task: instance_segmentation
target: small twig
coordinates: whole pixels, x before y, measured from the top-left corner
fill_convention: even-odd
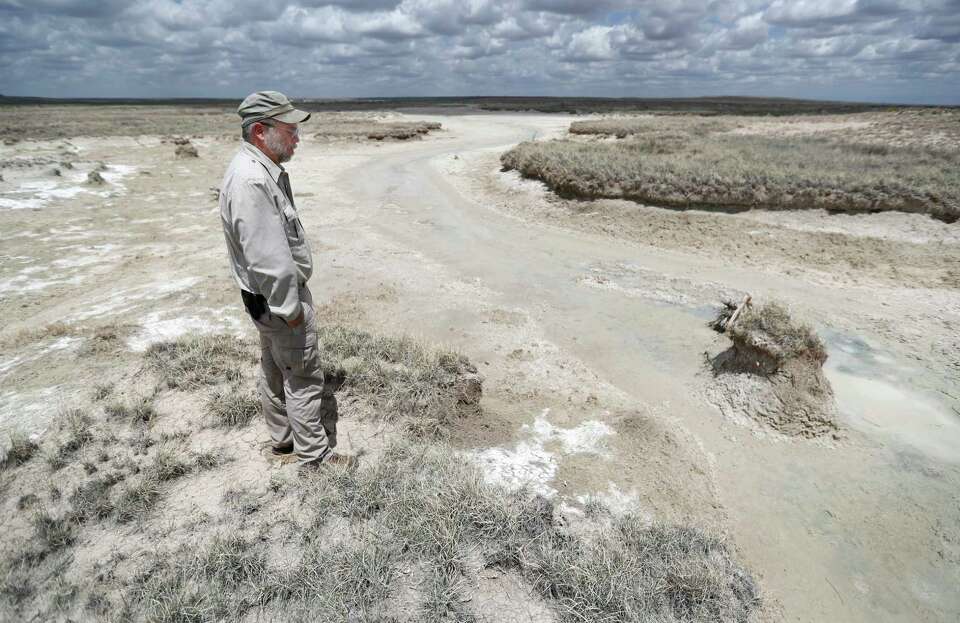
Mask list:
[[[829,584],[836,594],[842,605],[845,605],[844,601],[839,591],[827,577],[824,577],[825,581]]]
[[[723,326],[724,331],[728,330],[738,318],[742,312],[745,307],[751,304],[751,297],[748,293],[743,299],[740,305],[736,309],[730,317]]]

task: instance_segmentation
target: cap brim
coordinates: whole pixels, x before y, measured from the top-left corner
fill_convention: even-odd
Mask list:
[[[288,123],[292,124],[305,122],[310,118],[311,114],[301,110],[295,109],[276,116],[272,118],[284,123]]]

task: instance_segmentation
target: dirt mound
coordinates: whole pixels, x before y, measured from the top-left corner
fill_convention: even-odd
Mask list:
[[[832,388],[821,369],[828,356],[823,342],[808,326],[795,322],[784,307],[773,301],[757,308],[751,305],[748,297],[740,306],[726,301],[717,318],[710,323],[711,328],[728,336],[733,343],[731,347],[712,358],[710,362],[717,383],[715,395],[719,394],[722,410],[732,409],[788,435],[811,438],[833,433],[837,428]]]

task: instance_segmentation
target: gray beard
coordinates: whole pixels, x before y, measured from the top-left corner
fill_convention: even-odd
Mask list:
[[[278,159],[280,163],[288,162],[292,157],[292,150],[286,151],[282,138],[277,130],[272,128],[264,135],[264,141],[266,146]]]

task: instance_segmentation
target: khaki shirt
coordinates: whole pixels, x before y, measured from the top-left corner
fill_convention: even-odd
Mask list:
[[[297,286],[307,281],[312,273],[312,255],[295,207],[286,171],[252,144],[244,142],[228,167],[222,182],[219,200],[221,218],[233,275],[240,288],[265,297],[271,313],[288,320],[296,319],[302,311]]]

